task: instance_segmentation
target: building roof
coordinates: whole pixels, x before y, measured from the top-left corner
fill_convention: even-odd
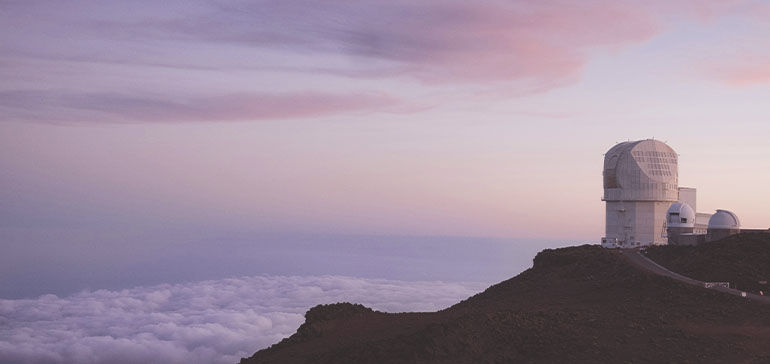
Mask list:
[[[727,210],[723,210],[719,209],[710,219],[708,225],[708,229],[740,229],[740,222],[736,214],[732,212]]]
[[[686,203],[682,202],[678,202],[671,205],[667,212],[667,226],[674,227],[694,227],[696,219],[696,214],[694,210]]]
[[[663,142],[651,139],[623,142],[612,147],[605,155],[603,174],[604,178],[605,200],[632,201],[642,200],[653,201],[669,201],[674,202],[678,200],[678,181],[677,154],[673,149]]]

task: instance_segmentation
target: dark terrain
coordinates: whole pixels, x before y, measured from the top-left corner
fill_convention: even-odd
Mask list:
[[[490,287],[485,291],[442,311],[431,313],[380,313],[362,306],[345,303],[317,306],[306,312],[306,321],[294,335],[241,361],[241,363],[445,363],[770,363],[770,305],[682,283],[643,271],[628,263],[622,252],[588,245],[540,252],[535,258],[533,267],[513,278]],[[760,247],[764,255],[770,248],[769,243]],[[746,255],[759,255],[753,248]]]
[[[673,271],[688,277],[702,281],[713,282],[730,282],[730,287],[754,293],[761,291],[766,294],[770,294],[770,287],[766,284],[770,279],[770,234],[749,233],[731,236],[716,242],[694,246],[661,246],[651,247],[646,250],[646,255],[659,264]]]

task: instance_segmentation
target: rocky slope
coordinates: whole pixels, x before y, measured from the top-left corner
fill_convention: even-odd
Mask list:
[[[532,268],[479,294],[442,311],[431,313],[380,313],[362,306],[345,303],[313,307],[306,315],[306,321],[294,335],[241,361],[249,363],[512,363],[770,363],[770,306],[709,290],[683,284],[638,270],[626,262],[622,253],[593,246],[582,246],[540,252],[536,257]]]
[[[715,282],[730,282],[731,287],[754,293],[761,291],[765,294],[770,294],[770,248],[770,234],[749,233],[736,235],[711,243],[694,246],[662,246],[652,247],[646,250],[646,255],[659,264],[682,275],[702,281]]]

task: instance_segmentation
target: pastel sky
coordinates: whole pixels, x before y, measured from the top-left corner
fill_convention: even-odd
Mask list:
[[[664,140],[680,154],[679,185],[698,188],[698,211],[709,212],[721,207],[736,212],[745,227],[770,228],[770,2],[754,0],[580,0],[272,0],[113,0],[0,0],[0,362],[51,363],[234,362],[293,333],[311,306],[347,300],[390,311],[436,310],[528,269],[538,250],[599,241],[605,230],[602,179],[603,154],[617,142],[647,138]]]
[[[205,228],[248,232],[422,236],[469,236],[598,240],[603,234],[602,154],[618,141],[653,137],[668,142],[680,155],[680,185],[698,187],[699,211],[729,208],[749,227],[770,227],[770,142],[770,4],[764,1],[449,1],[445,0],[215,1],[0,1],[0,228],[7,234],[30,237],[99,230],[109,237],[141,230]]]

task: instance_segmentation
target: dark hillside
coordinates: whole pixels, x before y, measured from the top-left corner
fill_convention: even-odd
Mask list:
[[[540,252],[536,257],[532,268],[452,307],[436,313],[412,313],[390,314],[371,311],[362,306],[347,304],[317,306],[308,312],[305,322],[293,336],[242,361],[242,363],[444,363],[770,363],[770,306],[717,292],[685,284],[638,270],[627,262],[620,251],[605,250],[597,246],[581,246]]]
[[[770,286],[759,282],[764,281],[770,281],[770,234],[749,233],[736,235],[718,241],[697,246],[660,246],[652,247],[646,250],[647,256],[664,267],[688,277],[703,281],[716,282],[730,282],[731,287],[754,293],[762,291],[766,294],[770,294]]]

